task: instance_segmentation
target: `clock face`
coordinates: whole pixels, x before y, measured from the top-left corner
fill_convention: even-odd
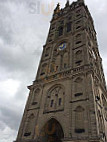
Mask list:
[[[66,47],[66,43],[62,43],[59,47],[59,50],[64,50]]]

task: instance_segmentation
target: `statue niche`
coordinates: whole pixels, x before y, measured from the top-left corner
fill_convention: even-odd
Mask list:
[[[40,89],[39,88],[33,91],[32,104],[33,106],[37,105],[39,101],[39,96],[40,98],[39,93],[40,95]]]

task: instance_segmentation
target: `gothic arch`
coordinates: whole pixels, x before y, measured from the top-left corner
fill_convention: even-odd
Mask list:
[[[79,38],[81,38],[81,34],[79,33],[74,37]]]
[[[57,56],[55,60],[55,71],[59,71],[60,70],[61,62],[61,55],[57,55]]]
[[[39,139],[43,142],[50,142],[52,141],[55,142],[53,141],[62,142],[61,140],[64,138],[64,134],[61,124],[58,122],[60,121],[58,121],[54,118],[52,118],[48,120],[42,128],[39,135]]]
[[[43,64],[42,65],[41,70],[41,74],[39,75],[43,75],[47,73],[48,65],[49,64],[45,63]]]
[[[46,112],[60,110],[64,109],[64,98],[65,90],[63,86],[61,85],[57,85],[53,86],[48,90],[45,104],[44,112]]]
[[[69,64],[69,56],[68,52],[65,52],[63,56],[63,68],[67,68]]]
[[[76,50],[76,54],[77,56],[81,54],[82,54],[82,50],[78,50],[77,52]]]
[[[34,88],[32,99],[32,105],[36,105],[38,102],[40,91],[41,91],[40,88],[36,88],[35,90]]]
[[[27,137],[31,135],[33,126],[34,126],[34,119],[35,117],[33,113],[32,114],[31,113],[27,119],[27,122],[26,123],[24,136]]]
[[[75,53],[75,60],[77,61],[82,60],[83,56],[82,58],[83,52],[82,50],[77,50]]]
[[[65,92],[65,87],[61,84],[56,84],[52,86],[52,88],[51,86],[47,92],[48,93],[56,87],[61,87]]]
[[[49,47],[48,46],[45,50],[44,56],[47,57],[49,56],[51,48]]]
[[[83,78],[79,77],[78,77],[73,81],[76,83],[81,83],[83,80]]]
[[[81,133],[85,132],[84,119],[84,115],[85,109],[81,106],[77,106],[75,110],[75,132],[77,133]]]
[[[77,77],[75,80],[74,78],[73,89],[75,96],[77,96],[81,94],[81,96],[84,92],[83,87],[84,84],[83,77]]]

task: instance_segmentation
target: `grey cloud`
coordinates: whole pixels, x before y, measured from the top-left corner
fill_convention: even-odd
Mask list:
[[[0,20],[1,21],[0,24],[0,37],[7,43],[11,43],[12,37],[12,32],[13,32],[11,27],[8,22],[8,26],[7,28],[7,23],[6,25],[7,21],[3,20]],[[0,12],[1,14],[1,10]]]
[[[16,49],[10,50],[10,48],[1,48],[0,57],[1,58],[0,62],[1,66],[7,69],[7,71],[18,71],[16,72],[20,71],[24,72],[28,70],[28,71],[31,70],[32,66],[31,62],[33,62],[34,65],[36,61],[35,59],[40,56],[41,51],[40,53],[40,51],[36,52],[38,53],[37,55],[35,51],[34,53],[29,53],[25,51],[20,49],[17,51],[18,46],[17,48],[16,46]]]
[[[12,129],[13,129],[17,130],[19,126],[20,118],[20,114],[17,114],[17,112],[12,110],[13,109],[5,108],[7,107],[3,108],[5,107],[1,107],[0,111],[1,109],[1,121],[3,121],[3,123],[4,123],[9,127]],[[3,125],[2,124],[2,126],[3,126]]]
[[[86,4],[87,4],[91,12],[93,19],[94,19],[95,29],[97,33],[97,37],[99,46],[100,54],[101,52],[102,57],[105,56],[106,56],[107,49],[106,47],[106,43],[105,45],[106,41],[107,33],[107,28],[104,27],[106,27],[107,19],[106,17],[107,13],[107,8],[106,10],[107,5],[107,1],[105,0],[103,0],[103,2],[98,1],[94,1],[92,2],[88,0],[86,0]]]
[[[6,124],[2,121],[0,121],[0,130],[4,130],[6,126]]]
[[[0,124],[1,128],[0,129],[4,130],[3,132],[5,136],[5,133],[9,134],[9,132],[5,132],[6,127],[8,127],[16,132],[18,129],[26,101],[29,91],[28,92],[27,86],[31,84],[34,79],[36,75],[37,65],[39,64],[40,56],[43,44],[45,37],[46,36],[42,34],[46,32],[46,25],[40,25],[40,30],[37,25],[41,22],[35,19],[37,18],[42,21],[38,14],[37,16],[30,13],[29,12],[27,8],[26,10],[26,4],[24,3],[18,3],[18,1],[11,1],[7,0],[9,1],[0,1],[0,40],[3,41],[0,45],[0,70],[1,74],[0,77],[0,81],[7,80],[5,79],[12,78],[13,80],[17,80],[21,82],[19,88],[16,93],[15,93],[13,98],[8,102],[8,94],[1,92],[0,93],[0,94],[4,95],[5,100],[1,100],[0,107]],[[3,138],[3,133],[0,137],[0,140],[9,142],[9,138]],[[16,11],[19,7],[21,11]],[[16,135],[15,133],[14,138],[15,139]]]

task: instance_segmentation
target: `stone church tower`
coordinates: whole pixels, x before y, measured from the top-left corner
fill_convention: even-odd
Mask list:
[[[58,4],[54,11],[53,17],[52,18],[48,36],[46,43],[43,48],[43,51],[37,75],[35,80],[32,85],[28,87],[30,91],[28,99],[20,127],[16,142],[107,142],[107,92],[103,70],[102,65],[102,60],[99,53],[97,41],[96,36],[96,32],[94,28],[93,20],[89,11],[83,0],[78,0],[70,5],[68,0],[63,9],[60,9],[60,5]]]

